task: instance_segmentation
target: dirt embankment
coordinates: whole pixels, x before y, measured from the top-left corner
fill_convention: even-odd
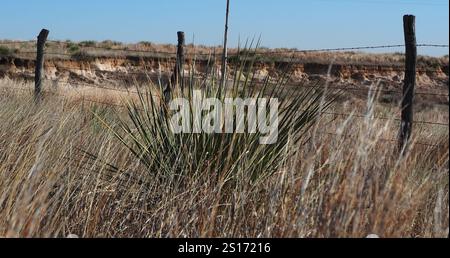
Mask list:
[[[143,57],[94,57],[83,60],[53,59],[45,61],[45,79],[52,82],[54,86],[69,84],[73,85],[85,83],[99,85],[107,85],[117,87],[128,87],[135,84],[144,83],[150,80],[155,81],[160,77],[166,79],[171,72],[175,63],[173,59],[162,59]],[[301,82],[322,81],[327,80],[335,85],[366,88],[375,85],[384,89],[401,90],[404,74],[402,65],[344,64],[335,64],[331,65],[318,62],[304,62],[275,61],[271,62],[257,62],[254,66],[255,78],[262,81],[267,75],[275,79],[285,72],[292,72],[291,84],[295,85]],[[417,91],[426,92],[448,93],[449,63],[433,67],[419,66],[417,75]],[[32,80],[34,75],[34,60],[9,57],[0,57],[0,78],[4,78]],[[195,71],[196,76],[204,76],[211,71],[207,60],[197,60],[194,65],[190,60],[185,66],[185,73],[189,75],[189,71]],[[230,64],[230,72],[232,76],[235,72],[235,65]],[[216,67],[218,74],[221,67]]]

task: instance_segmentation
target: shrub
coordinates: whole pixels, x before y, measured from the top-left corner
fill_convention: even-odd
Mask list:
[[[8,56],[12,55],[13,51],[9,48],[4,46],[0,46],[0,56]]]
[[[283,88],[288,80],[287,75],[275,85],[270,85],[274,89],[268,90],[269,86],[268,79],[259,91],[255,90],[256,85],[236,78],[241,78],[243,67],[252,66],[252,62],[241,61],[241,67],[235,75],[234,82],[231,88],[224,90],[214,82],[221,81],[213,75],[207,86],[201,87],[202,81],[190,78],[186,84],[187,88],[183,91],[179,90],[172,96],[188,99],[190,106],[194,106],[193,89],[201,89],[204,98],[219,98],[223,104],[225,96],[242,99],[263,97],[267,98],[289,96],[293,98],[282,100],[279,107],[279,116],[278,139],[273,145],[260,145],[259,138],[264,135],[258,133],[240,133],[236,132],[229,134],[210,134],[202,132],[197,134],[174,134],[171,130],[171,117],[173,113],[168,110],[165,104],[165,92],[162,91],[163,85],[157,86],[155,92],[143,92],[138,90],[139,96],[139,101],[132,101],[127,105],[128,113],[128,119],[120,119],[120,129],[111,129],[117,138],[154,177],[174,178],[179,179],[214,173],[219,181],[231,179],[244,169],[247,176],[253,181],[257,181],[273,173],[282,167],[283,162],[291,156],[286,153],[287,148],[297,146],[312,124],[322,111],[331,105],[332,100],[324,100],[324,92],[317,88],[313,88],[303,91],[288,92]],[[107,128],[115,128],[107,122],[99,114],[97,117],[102,120]],[[236,109],[233,113],[234,119],[238,114]],[[191,108],[190,116],[195,117]],[[151,95],[160,96],[155,98]],[[245,120],[246,125],[250,122]]]
[[[79,45],[75,43],[68,43],[67,47],[69,52],[74,53],[79,51],[80,49]]]
[[[77,51],[71,55],[72,59],[80,61],[84,61],[93,59],[93,57],[87,52],[83,50],[79,50]]]
[[[100,43],[103,45],[118,46],[124,45],[123,44],[122,42],[109,40],[105,40]]]
[[[97,42],[95,41],[82,41],[78,44],[81,46],[86,47],[92,47],[96,46]]]
[[[152,47],[153,45],[153,43],[148,41],[142,41],[137,44],[144,46],[145,47]]]
[[[110,40],[106,40],[101,42],[101,47],[103,47],[108,49],[112,49],[112,48],[117,46],[121,46],[124,45],[120,42]]]

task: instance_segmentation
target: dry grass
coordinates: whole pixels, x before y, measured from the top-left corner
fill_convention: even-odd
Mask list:
[[[424,127],[419,129],[415,140],[445,145],[439,149],[415,144],[403,159],[397,157],[395,143],[381,139],[395,137],[398,125],[391,121],[372,121],[370,114],[364,119],[350,117],[330,122],[330,117],[325,116],[319,120],[307,139],[298,146],[292,146],[287,152],[299,150],[278,172],[255,184],[246,176],[243,168],[235,177],[234,183],[225,187],[216,183],[215,176],[209,173],[202,173],[200,177],[186,177],[182,184],[153,177],[94,117],[93,112],[100,114],[113,125],[120,118],[126,119],[125,109],[81,101],[76,95],[63,97],[48,93],[39,107],[32,104],[31,94],[27,90],[13,91],[4,87],[30,87],[5,80],[0,86],[0,237],[63,237],[71,233],[86,237],[347,237],[363,237],[373,232],[383,237],[447,237],[449,225],[449,185],[448,128]],[[448,121],[448,116],[434,110],[421,110],[419,116],[428,120]],[[88,162],[82,150],[94,153],[103,160]],[[105,102],[116,102],[103,92],[94,92],[97,98]],[[334,110],[345,112],[355,109],[354,103]],[[374,111],[389,113],[389,109],[377,106]],[[108,167],[105,163],[115,164],[116,168]]]
[[[131,44],[127,44],[111,41],[98,42],[94,41],[73,42],[69,41],[51,41],[46,44],[46,51],[49,53],[62,53],[74,56],[68,56],[52,55],[47,58],[52,59],[69,59],[73,57],[81,58],[102,57],[134,57],[165,58],[174,57],[176,52],[176,45],[170,44],[157,44],[149,42],[142,42]],[[278,48],[274,49],[264,48],[259,48],[257,53],[262,62],[299,61],[303,63],[314,63],[329,64],[330,60],[334,60],[334,64],[351,65],[370,65],[393,66],[404,66],[404,54],[400,53],[370,53],[350,51],[344,52],[294,52],[299,49]],[[35,42],[17,43],[13,41],[2,40],[0,43],[9,43],[3,47],[12,55],[23,58],[34,58],[34,54],[25,53],[35,51]],[[188,44],[185,49],[187,54],[192,59],[195,53],[198,59],[205,59],[212,55],[217,54],[216,58],[220,58],[221,46],[214,47],[210,46]],[[441,57],[418,56],[418,67],[441,67],[445,70],[448,70],[449,59],[448,55]],[[237,54],[240,49],[232,48],[228,51],[231,56]]]

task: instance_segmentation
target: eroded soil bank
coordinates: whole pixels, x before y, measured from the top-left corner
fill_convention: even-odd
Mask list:
[[[78,87],[84,84],[101,85],[107,85],[111,87],[124,88],[151,81],[155,82],[160,78],[165,81],[171,73],[175,63],[175,59],[163,59],[151,57],[130,57],[91,57],[83,60],[63,59],[54,58],[45,61],[45,79],[50,82],[53,87],[57,87],[61,85],[69,85],[73,87]],[[402,65],[388,64],[384,65],[364,64],[337,64],[330,65],[323,62],[259,61],[254,64],[253,70],[255,74],[252,78],[261,81],[268,76],[275,80],[282,74],[289,71],[292,75],[289,84],[294,86],[317,81],[326,81],[335,86],[368,89],[372,86],[385,90],[400,91],[403,85],[404,72]],[[444,104],[448,103],[448,97],[437,96],[444,93],[448,95],[449,83],[448,78],[449,68],[448,64],[443,64],[432,66],[419,65],[417,75],[417,92],[438,94],[421,96],[417,97],[422,100]],[[34,72],[34,60],[24,58],[0,57],[0,78],[33,80]],[[184,71],[187,76],[193,70],[196,76],[202,77],[212,72],[210,60],[187,60]],[[234,76],[236,64],[230,63],[229,73]],[[385,101],[396,100],[395,96],[384,95]],[[220,66],[216,65],[214,69],[220,75]],[[246,79],[243,74],[241,79]],[[351,94],[359,94],[355,92]]]

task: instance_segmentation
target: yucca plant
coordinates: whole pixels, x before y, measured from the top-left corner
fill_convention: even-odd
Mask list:
[[[184,87],[173,87],[172,99],[183,98],[187,100],[190,106],[189,117],[194,118],[193,106],[196,105],[193,95],[200,90],[204,98],[217,98],[224,104],[225,98],[241,99],[254,98],[279,98],[278,121],[278,139],[272,144],[262,145],[259,140],[263,135],[259,132],[252,133],[248,132],[249,122],[247,118],[243,122],[246,127],[245,132],[221,133],[174,133],[172,118],[175,112],[169,110],[162,89],[162,85],[144,90],[138,89],[138,101],[127,100],[127,107],[128,119],[120,119],[119,127],[114,127],[101,117],[97,116],[114,134],[117,138],[146,168],[156,178],[177,179],[173,182],[182,182],[183,177],[197,177],[207,173],[215,173],[219,182],[225,182],[235,177],[236,173],[241,171],[255,182],[277,171],[290,156],[296,154],[296,149],[301,148],[301,144],[305,134],[312,126],[319,115],[333,103],[334,97],[325,96],[325,87],[290,88],[286,86],[289,81],[290,74],[286,72],[275,80],[268,76],[261,83],[257,83],[255,77],[252,58],[248,56],[238,57],[239,62],[232,78],[228,78],[229,85],[223,89],[220,85],[221,78],[216,74],[215,69],[207,69],[212,72],[202,79],[195,78],[192,71],[188,78],[183,78]],[[234,119],[243,111],[247,116],[249,109],[239,110],[234,109],[232,113]]]

